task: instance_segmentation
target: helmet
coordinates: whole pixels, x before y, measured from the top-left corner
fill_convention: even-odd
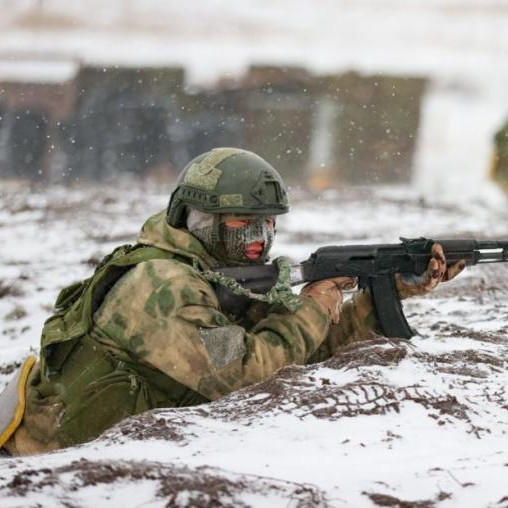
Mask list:
[[[252,152],[236,148],[216,148],[193,159],[183,170],[171,196],[167,211],[167,221],[172,227],[185,227],[185,211],[186,205],[206,213],[217,214],[237,214],[276,215],[287,213],[289,209],[287,192],[283,180],[275,169],[263,159]]]

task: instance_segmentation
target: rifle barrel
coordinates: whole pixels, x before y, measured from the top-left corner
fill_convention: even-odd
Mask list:
[[[495,249],[483,249],[479,250],[478,257],[478,263],[485,263],[502,262],[508,260],[508,253],[505,249],[501,248]]]

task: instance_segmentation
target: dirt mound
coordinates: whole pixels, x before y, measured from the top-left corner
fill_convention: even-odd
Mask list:
[[[374,505],[383,507],[402,508],[433,508],[437,502],[449,499],[451,495],[442,491],[437,495],[435,500],[409,501],[404,501],[390,495],[374,493],[368,493],[364,492],[364,495],[368,496]]]
[[[6,502],[15,498],[23,498],[29,494],[40,493],[55,507],[93,506],[102,499],[109,499],[101,487],[105,485],[121,488],[121,484],[133,484],[140,490],[146,490],[145,504],[162,499],[167,507],[243,507],[252,506],[248,499],[256,496],[260,502],[277,503],[296,508],[325,507],[329,505],[323,493],[313,485],[293,483],[254,475],[236,474],[207,467],[190,468],[186,466],[166,465],[158,462],[138,461],[94,461],[81,459],[64,466],[53,468],[43,467],[39,469],[29,468],[21,470],[7,483],[0,487],[0,497]],[[80,504],[80,494],[86,487],[88,498],[94,502]],[[28,503],[23,506],[36,506]]]
[[[508,432],[508,264],[473,267],[450,284],[442,284],[427,297],[404,300],[404,309],[411,325],[422,333],[409,341],[379,339],[351,345],[322,364],[286,367],[266,381],[202,406],[151,411],[125,420],[91,443],[42,456],[0,460],[0,507],[63,506],[69,507],[124,506],[327,506],[382,506],[424,508],[444,504],[489,506],[506,505],[508,497],[502,479],[508,460],[505,443]],[[21,188],[3,195],[0,226],[8,244],[19,248],[7,250],[0,285],[0,314],[4,347],[0,361],[0,390],[7,382],[28,352],[39,344],[40,330],[61,287],[70,283],[69,266],[75,279],[85,278],[99,259],[119,243],[133,242],[139,225],[153,212],[167,205],[167,195],[158,188],[87,189],[25,190]],[[477,218],[477,208],[435,209],[403,197],[400,202],[372,194],[367,201],[349,192],[327,198],[302,198],[296,221],[280,225],[278,253],[300,260],[321,244],[396,242],[395,231],[446,238],[451,230],[459,237],[505,237],[506,216],[485,208]],[[471,231],[457,230],[459,224],[475,225]]]
[[[391,340],[380,338],[376,339],[352,344],[344,348],[332,358],[326,361],[326,365],[331,368],[338,369],[343,368],[352,369],[370,365],[385,366],[396,365],[407,356],[408,348],[411,348],[411,343],[406,340]]]
[[[105,435],[111,438],[127,437],[134,440],[157,439],[185,442],[195,437],[195,420],[199,418],[233,422],[240,426],[250,425],[264,418],[279,414],[289,414],[302,419],[310,416],[331,421],[346,417],[354,417],[362,415],[380,415],[400,411],[402,403],[411,402],[426,408],[427,414],[441,425],[457,419],[467,423],[472,427],[467,406],[446,390],[441,390],[421,384],[414,384],[397,386],[384,380],[379,369],[396,368],[403,359],[410,358],[416,361],[433,365],[438,361],[450,368],[461,369],[457,358],[470,359],[476,354],[481,360],[491,357],[477,353],[450,355],[432,355],[414,352],[408,341],[392,341],[384,339],[377,339],[348,346],[339,354],[321,364],[306,367],[292,366],[283,368],[268,380],[230,395],[213,403],[191,408],[152,411],[124,421]],[[350,381],[350,371],[354,371]]]

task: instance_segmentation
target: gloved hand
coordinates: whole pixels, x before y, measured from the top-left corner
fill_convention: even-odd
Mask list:
[[[311,298],[317,302],[325,311],[330,317],[333,324],[339,323],[340,309],[343,301],[342,294],[342,290],[353,289],[357,284],[357,280],[353,278],[342,277],[331,279],[327,279],[310,283],[303,287],[300,294]]]
[[[440,282],[445,282],[453,279],[465,268],[466,264],[465,260],[459,260],[448,268],[442,246],[436,242],[432,247],[431,253],[432,257],[425,272],[421,275],[403,274],[395,274],[396,284],[400,299],[404,299],[413,296],[419,296],[427,294],[433,290]]]

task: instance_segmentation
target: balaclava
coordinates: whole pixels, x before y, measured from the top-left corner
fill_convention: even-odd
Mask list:
[[[213,257],[227,265],[260,264],[265,263],[268,259],[268,255],[275,236],[275,228],[267,223],[268,216],[258,215],[249,215],[250,223],[236,228],[228,227],[223,221],[225,215],[205,213],[193,208],[187,207],[187,228],[191,234],[198,238]],[[256,241],[264,242],[263,250],[259,259],[251,260],[245,254],[246,246]],[[214,230],[218,232],[218,238],[214,234]]]

